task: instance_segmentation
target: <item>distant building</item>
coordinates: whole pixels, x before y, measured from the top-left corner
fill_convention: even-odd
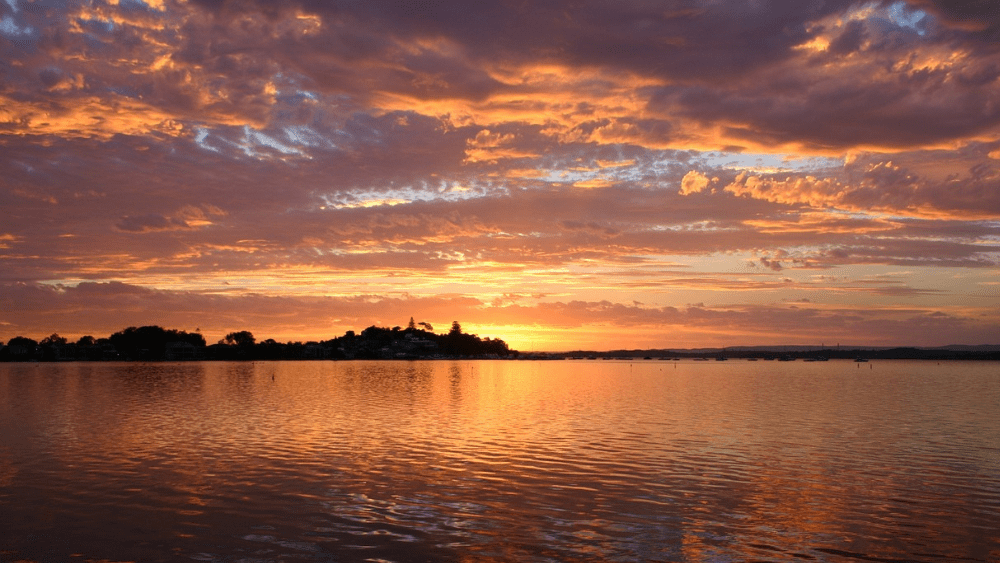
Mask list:
[[[181,361],[204,360],[206,356],[206,352],[205,347],[196,346],[188,342],[170,342],[165,345],[164,350],[164,359],[170,361]]]
[[[31,347],[21,344],[15,344],[13,345],[8,345],[5,349],[7,357],[14,361],[24,361],[34,359],[36,358],[36,354],[37,346],[31,346]]]
[[[331,356],[331,351],[328,347],[316,342],[307,342],[302,351],[302,357],[305,359],[329,359]]]

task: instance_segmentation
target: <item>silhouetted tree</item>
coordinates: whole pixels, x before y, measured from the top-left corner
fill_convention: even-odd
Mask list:
[[[86,335],[81,337],[80,337],[76,343],[79,346],[92,346],[96,344],[96,341],[94,337],[90,335]]]
[[[243,347],[252,347],[256,342],[254,335],[249,331],[239,331],[237,332],[232,332],[226,335],[224,342],[229,345],[235,345]]]
[[[431,324],[427,322],[421,322],[417,324],[422,327],[427,331],[432,332],[433,328]]]
[[[119,354],[126,358],[132,359],[155,360],[164,359],[166,344],[172,342],[184,342],[201,347],[205,346],[205,339],[201,334],[175,330],[170,330],[157,326],[145,326],[141,327],[130,327],[111,335],[109,341]]]
[[[42,354],[41,359],[49,361],[64,359],[71,359],[76,354],[72,352],[67,356],[64,350],[68,343],[67,339],[58,335],[57,332],[43,339],[39,344]]]
[[[0,354],[0,358],[5,360],[22,361],[31,360],[36,358],[36,349],[38,344],[35,340],[21,336],[16,336],[10,340]]]
[[[64,337],[59,336],[57,333],[53,333],[53,334],[49,336],[44,338],[38,345],[45,346],[62,346],[67,344],[68,340]]]
[[[411,331],[416,330],[416,322],[415,324],[414,319],[411,315],[407,328],[407,329]]]
[[[32,349],[38,345],[38,342],[30,338],[25,337],[21,336],[16,336],[10,340],[7,344],[7,346],[22,346],[32,348]]]
[[[462,334],[462,327],[458,321],[453,321],[448,335],[458,335]]]

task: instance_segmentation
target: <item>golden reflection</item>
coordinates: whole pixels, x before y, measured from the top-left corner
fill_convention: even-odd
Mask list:
[[[0,459],[0,487],[9,487],[13,485],[15,477],[19,474],[19,469],[10,460]]]
[[[991,492],[976,486],[988,461],[989,432],[974,432],[996,416],[988,366],[968,365],[957,371],[910,362],[882,363],[859,379],[852,363],[769,365],[743,363],[573,360],[548,362],[468,361],[235,362],[51,365],[52,373],[8,364],[0,374],[0,413],[25,410],[20,422],[46,452],[47,471],[39,477],[18,473],[6,498],[30,504],[29,523],[12,522],[34,533],[64,533],[74,554],[104,555],[94,535],[172,541],[177,555],[263,547],[262,541],[301,553],[381,554],[404,547],[409,555],[431,546],[485,560],[533,557],[544,551],[553,559],[809,559],[824,554],[858,553],[856,558],[907,560],[917,537],[923,552],[949,557],[994,547],[980,535],[992,522]],[[21,491],[51,491],[42,505]],[[104,513],[80,520],[79,505]],[[30,448],[22,457],[40,463]],[[71,490],[45,488],[70,482]]]

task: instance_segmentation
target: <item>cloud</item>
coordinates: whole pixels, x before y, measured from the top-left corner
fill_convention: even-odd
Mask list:
[[[504,134],[491,132],[490,130],[484,129],[467,142],[466,162],[494,162],[503,158],[520,158],[537,156],[531,152],[520,150],[514,148],[516,139],[515,135],[511,133]]]
[[[190,225],[184,221],[179,219],[171,219],[159,214],[149,214],[136,217],[128,216],[124,217],[116,226],[119,230],[130,232],[144,232],[183,229],[191,229]]]
[[[860,12],[847,0],[814,5],[789,2],[739,6],[682,2],[668,11],[636,3],[585,5],[566,13],[558,2],[522,7],[444,2],[425,10],[375,8],[366,4],[336,5],[320,2],[172,4],[163,10],[141,9],[132,4],[67,7],[32,16],[39,29],[53,30],[40,38],[33,64],[49,63],[69,75],[87,76],[77,95],[51,98],[75,117],[89,111],[89,119],[57,126],[40,118],[53,104],[8,104],[12,115],[63,134],[107,135],[126,130],[168,132],[179,125],[246,126],[262,129],[280,122],[301,124],[321,106],[345,118],[357,111],[412,111],[441,118],[470,118],[488,129],[504,121],[541,124],[560,139],[584,138],[592,142],[662,145],[794,144],[824,149],[854,145],[898,147],[978,136],[998,125],[991,98],[997,73],[973,31],[960,32],[972,23],[991,25],[986,11],[927,2],[915,3],[959,27],[948,32],[925,26],[922,34],[893,18],[888,4]],[[130,115],[130,123],[117,123],[109,117],[116,111]],[[29,87],[31,76],[12,74],[16,84]],[[825,40],[821,51],[801,48]]]
[[[70,296],[84,283],[120,282],[154,291],[136,310],[185,295],[223,311],[233,302],[264,311],[283,296],[296,312],[303,299],[389,299],[404,291],[453,305],[477,320],[519,311],[485,306],[507,294],[543,295],[560,306],[516,302],[527,318],[602,318],[688,322],[770,300],[781,291],[834,292],[813,302],[818,309],[862,297],[898,307],[982,310],[975,290],[1000,263],[1000,121],[995,17],[977,2],[810,2],[536,3],[248,1],[52,3],[41,9],[11,0],[0,6],[0,202],[5,212],[0,244],[2,282],[60,284]],[[895,285],[864,284],[875,272],[901,265],[915,270]],[[804,283],[805,276],[819,270],[847,282]],[[621,309],[634,301],[659,305]]]
[[[978,0],[958,0],[954,1],[942,0],[911,0],[907,3],[914,7],[925,9],[941,18],[946,24],[965,30],[981,33],[987,37],[993,37],[1000,24],[1000,17],[995,8],[991,3]]]
[[[1000,184],[1000,167],[990,163],[987,146],[967,148],[936,163],[927,159],[929,152],[908,152],[890,156],[874,153],[853,156],[843,170],[828,169],[825,176],[815,176],[810,173],[793,174],[783,173],[758,174],[742,172],[724,190],[738,196],[785,204],[863,212],[884,212],[899,216],[986,219],[1000,215],[1000,203],[996,189]]]
[[[706,189],[709,185],[711,181],[708,177],[701,173],[696,171],[690,171],[685,175],[681,181],[681,186],[680,195],[687,195],[700,192]]]

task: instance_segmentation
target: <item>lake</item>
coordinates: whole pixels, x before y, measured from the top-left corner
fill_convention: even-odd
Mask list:
[[[228,561],[410,561],[929,562],[1000,561],[1000,364],[981,362],[799,362],[583,361],[491,361],[0,364],[0,561]]]

